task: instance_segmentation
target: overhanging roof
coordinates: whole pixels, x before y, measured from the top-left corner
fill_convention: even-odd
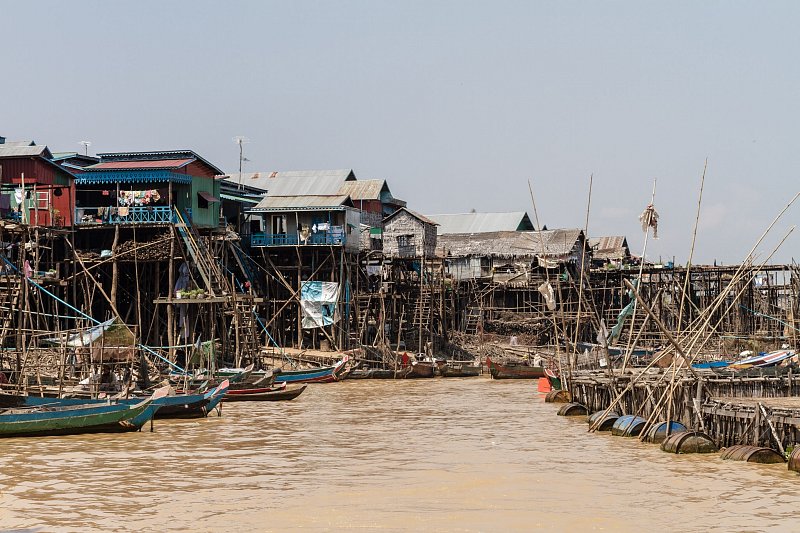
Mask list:
[[[190,184],[192,181],[192,176],[161,169],[153,170],[110,170],[93,172],[80,174],[75,176],[75,185],[100,184],[129,183],[165,183],[169,182],[181,184]]]
[[[210,203],[219,203],[220,200],[214,196],[210,192],[204,191],[198,191],[198,195],[205,200]]]
[[[250,211],[283,211],[306,210],[343,210],[354,205],[348,195],[295,195],[293,196],[269,196],[262,199],[257,205],[250,209]]]

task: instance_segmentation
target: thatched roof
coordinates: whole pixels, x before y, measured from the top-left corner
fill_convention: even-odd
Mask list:
[[[439,235],[437,249],[445,255],[453,257],[484,256],[503,258],[510,258],[514,257],[527,258],[542,256],[553,258],[564,257],[576,250],[580,250],[580,243],[583,237],[583,232],[579,229],[557,229],[538,232],[532,231],[505,231],[469,234],[457,234]]]

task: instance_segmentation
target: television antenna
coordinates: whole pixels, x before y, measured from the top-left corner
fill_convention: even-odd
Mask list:
[[[88,148],[91,146],[92,142],[87,140],[82,140],[84,141],[80,141],[78,144],[82,145],[84,148],[85,155],[89,156],[88,155]]]
[[[243,136],[234,136],[233,141],[239,146],[239,170],[238,189],[241,190],[242,188],[242,171],[243,163],[245,159],[243,155],[243,145],[250,142],[248,138]]]

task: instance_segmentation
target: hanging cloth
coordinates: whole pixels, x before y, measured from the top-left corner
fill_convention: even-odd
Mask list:
[[[655,209],[653,204],[649,204],[640,215],[639,218],[643,232],[646,234],[649,228],[653,228],[653,238],[658,240],[658,225],[659,215]]]

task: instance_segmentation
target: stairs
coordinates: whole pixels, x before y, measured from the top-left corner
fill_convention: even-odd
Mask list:
[[[249,281],[251,286],[256,293],[260,293],[261,286],[260,285],[259,277],[254,274],[257,266],[253,259],[241,249],[241,247],[236,244],[231,242],[229,245],[232,253],[231,254],[243,275],[246,281]]]
[[[412,324],[415,329],[421,329],[424,331],[430,331],[432,323],[432,295],[430,291],[426,290],[422,290],[420,294],[412,320]]]
[[[482,312],[480,308],[470,307],[466,309],[466,315],[464,325],[464,332],[471,335],[476,335],[478,332],[482,322]]]
[[[2,324],[2,329],[0,329],[0,346],[3,346],[6,336],[12,328],[16,315],[15,311],[19,302],[23,281],[21,277],[17,276],[2,276],[0,279],[0,305],[3,317]]]
[[[228,291],[227,282],[215,258],[194,225],[186,222],[179,210],[175,210],[177,221],[174,225],[185,246],[186,250],[203,282],[209,295],[213,297],[223,296]]]
[[[254,311],[255,305],[254,296],[251,294],[235,294],[231,296],[232,302],[232,306],[229,312],[232,314],[231,328],[233,329],[232,335],[235,341],[236,351],[235,362],[237,366],[241,366],[243,359],[247,359],[251,362],[255,362],[256,358],[260,354],[261,348],[258,332],[258,328]]]

